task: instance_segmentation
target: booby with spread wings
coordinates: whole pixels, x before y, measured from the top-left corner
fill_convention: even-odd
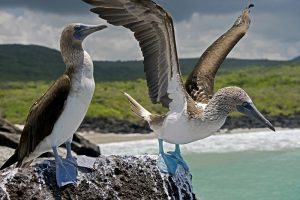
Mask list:
[[[252,101],[245,91],[238,87],[226,87],[219,90],[214,94],[214,78],[219,67],[227,55],[239,40],[244,36],[248,29],[250,23],[249,10],[252,4],[245,8],[241,16],[237,19],[232,27],[212,44],[203,54],[186,82],[184,87],[181,77],[176,47],[174,29],[171,16],[161,7],[151,0],[82,0],[94,6],[91,10],[109,23],[118,26],[123,26],[131,30],[138,41],[144,57],[144,69],[146,76],[148,91],[150,98],[153,103],[160,103],[170,110],[163,116],[152,114],[144,108],[128,94],[125,93],[130,103],[132,111],[140,117],[148,122],[151,128],[158,134],[160,159],[160,167],[162,171],[174,174],[179,164],[188,171],[188,167],[182,158],[180,152],[179,144],[184,144],[208,137],[218,130],[224,123],[228,115],[232,112],[237,110],[249,116],[253,116],[274,131],[272,124],[257,110]],[[163,141],[170,143],[175,144],[175,152],[165,153],[163,149]]]
[[[44,95],[39,98],[32,106],[28,115],[20,140],[19,144],[15,152],[0,169],[3,169],[17,162],[16,167],[26,167],[30,165],[33,160],[45,152],[53,150],[55,156],[56,166],[56,175],[57,183],[59,187],[76,182],[77,170],[76,161],[71,154],[71,143],[73,135],[81,123],[86,113],[94,92],[95,84],[93,76],[93,63],[89,55],[82,47],[82,43],[85,38],[92,33],[106,28],[105,24],[97,26],[78,24],[70,24],[63,30],[60,43],[61,53],[66,66],[66,72],[54,82]],[[67,155],[65,160],[58,155],[57,147],[65,142],[67,149]]]

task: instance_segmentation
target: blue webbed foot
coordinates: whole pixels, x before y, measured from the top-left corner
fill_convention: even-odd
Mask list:
[[[76,161],[72,158],[73,159],[67,158],[68,159],[59,158],[56,162],[56,177],[57,185],[60,187],[62,187],[69,184],[76,184],[77,170],[77,166]]]
[[[180,150],[179,145],[176,145],[175,151],[166,153],[164,153],[163,148],[163,141],[161,140],[159,140],[159,153],[160,151],[159,158],[159,164],[158,164],[160,171],[164,173],[168,173],[173,175],[175,174],[178,167],[178,166],[182,166],[185,170],[185,171],[189,171],[189,168],[187,164],[183,159],[180,153]]]
[[[175,174],[178,166],[178,162],[177,158],[170,154],[162,153],[161,152],[159,159],[159,167],[160,171],[164,173]]]
[[[177,159],[177,164],[181,166],[186,170],[184,171],[189,171],[189,168],[187,164],[184,160],[182,156],[181,155],[180,148],[178,144],[176,144],[176,146],[175,151],[169,152],[168,153],[173,156]]]
[[[56,177],[57,185],[60,187],[62,187],[69,184],[76,184],[77,170],[77,163],[75,159],[71,156],[70,149],[67,148],[67,155],[66,159],[62,158],[58,155],[57,149],[58,148],[54,147],[52,148],[54,153],[56,165]]]

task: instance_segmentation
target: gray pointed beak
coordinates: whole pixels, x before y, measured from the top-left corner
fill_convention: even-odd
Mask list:
[[[238,111],[250,117],[252,117],[256,119],[265,125],[272,130],[275,131],[275,129],[273,125],[260,113],[254,105],[255,104],[249,103],[245,103],[242,105],[238,105],[236,106]]]
[[[85,25],[80,31],[80,36],[81,34],[82,38],[86,38],[89,35],[97,31],[99,31],[108,27],[105,25]]]

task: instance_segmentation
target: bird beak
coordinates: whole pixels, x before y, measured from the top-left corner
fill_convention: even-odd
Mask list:
[[[80,30],[80,34],[82,38],[83,39],[87,37],[89,35],[97,31],[99,31],[108,27],[105,25],[84,25],[84,27]]]
[[[273,125],[262,115],[252,103],[249,103],[245,105],[238,105],[236,106],[238,111],[248,116],[253,117],[264,124],[269,128],[274,131],[275,131],[275,129]]]

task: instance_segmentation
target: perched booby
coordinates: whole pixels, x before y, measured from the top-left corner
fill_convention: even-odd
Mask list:
[[[20,139],[20,143],[14,153],[1,168],[3,169],[17,162],[16,167],[28,167],[32,161],[40,155],[52,149],[55,155],[56,167],[56,175],[57,183],[59,187],[63,186],[67,184],[76,182],[77,170],[76,161],[71,154],[71,143],[73,135],[78,128],[86,113],[94,92],[95,85],[93,75],[93,63],[88,53],[83,50],[82,43],[85,38],[92,33],[106,28],[105,24],[97,26],[78,24],[70,24],[62,32],[60,43],[61,53],[66,66],[66,72],[54,82],[44,95],[39,98],[32,106],[28,116]],[[65,160],[58,155],[57,147],[65,142],[67,149],[67,155]]]
[[[224,124],[225,120],[230,113],[237,110],[249,116],[252,116],[259,120],[272,130],[275,130],[272,125],[255,107],[251,99],[243,89],[236,87],[226,87],[221,89],[214,94],[214,78],[219,67],[227,55],[239,40],[244,36],[250,25],[249,8],[253,6],[252,4],[243,10],[242,15],[237,19],[232,27],[212,44],[203,54],[188,79],[184,87],[181,77],[177,54],[173,24],[171,16],[161,7],[151,0],[82,0],[94,6],[91,11],[97,14],[111,24],[128,28],[133,32],[135,37],[139,42],[144,58],[144,66],[150,99],[154,103],[160,103],[169,109],[165,116],[157,115],[151,113],[144,108],[129,95],[125,93],[130,103],[132,111],[140,117],[148,122],[152,130],[157,133],[159,142],[160,168],[163,172],[175,173],[178,165],[180,165],[188,171],[188,167],[182,158],[180,152],[179,144],[184,144],[208,137],[218,130]],[[170,143],[175,144],[175,152],[165,153],[163,149],[163,141]]]

